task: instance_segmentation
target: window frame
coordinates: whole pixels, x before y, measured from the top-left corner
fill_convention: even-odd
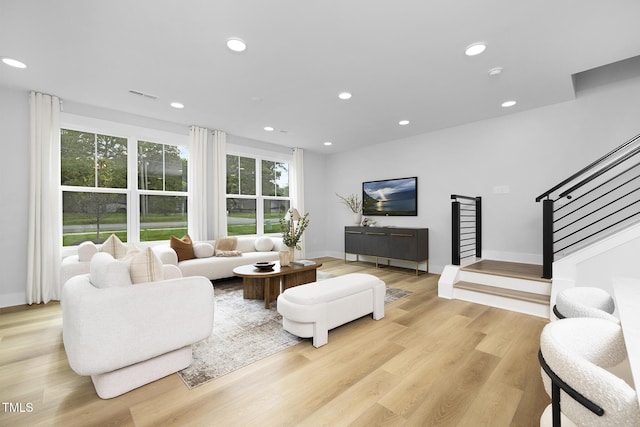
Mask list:
[[[294,202],[291,192],[293,176],[291,172],[293,160],[293,154],[288,155],[283,153],[274,153],[261,150],[228,145],[225,155],[225,163],[226,161],[226,156],[238,156],[251,158],[256,161],[256,175],[255,177],[256,195],[226,194],[225,201],[230,198],[245,199],[256,200],[256,234],[247,234],[242,236],[280,235],[280,232],[268,233],[264,233],[264,200],[288,200],[290,206],[293,206]],[[289,196],[266,196],[262,195],[262,160],[288,164],[289,186]],[[225,177],[225,191],[226,189],[226,175]]]
[[[126,194],[127,206],[127,243],[140,244],[140,195],[183,196],[190,198],[189,183],[186,191],[144,190],[138,189],[138,141],[148,142],[183,147],[187,148],[187,162],[189,163],[190,149],[189,138],[187,134],[181,134],[138,126],[114,122],[66,113],[62,113],[60,119],[60,129],[65,129],[125,138],[127,142],[127,188],[114,188],[69,186],[59,184],[58,197],[62,208],[62,195],[64,191],[87,192],[97,192]],[[141,242],[147,245],[166,243],[167,240]],[[63,248],[74,248],[77,246],[63,246]]]

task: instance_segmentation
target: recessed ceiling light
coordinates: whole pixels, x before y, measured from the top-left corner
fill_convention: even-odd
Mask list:
[[[339,98],[343,100],[347,100],[351,98],[352,96],[352,94],[348,92],[341,92],[338,96]]]
[[[235,52],[241,52],[245,51],[247,47],[245,42],[241,39],[237,38],[229,38],[226,43],[228,48],[231,50]]]
[[[510,100],[502,103],[501,106],[506,108],[511,107],[517,104],[518,103],[514,100]]]
[[[2,62],[10,66],[15,68],[19,68],[23,69],[26,68],[26,64],[22,63],[22,62],[15,59],[9,58],[2,58]]]
[[[479,42],[468,46],[465,50],[465,54],[468,56],[474,56],[480,54],[485,51],[486,47],[485,43]]]
[[[177,109],[181,109],[185,107],[184,106],[182,103],[178,102],[171,102],[170,106]]]
[[[266,131],[270,132],[274,131],[274,128],[270,126],[265,126],[263,129]]]
[[[332,144],[332,142],[328,141],[327,141],[322,144],[326,146],[331,146]]]
[[[497,76],[501,74],[503,70],[503,68],[501,67],[494,67],[488,71],[488,74],[491,76]]]
[[[404,126],[409,124],[411,122],[408,120],[400,120],[398,123],[399,125]]]

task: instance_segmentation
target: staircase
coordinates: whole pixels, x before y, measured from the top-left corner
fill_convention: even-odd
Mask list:
[[[551,280],[541,278],[542,272],[542,266],[502,261],[488,260],[481,260],[463,267],[452,265],[446,266],[439,281],[439,296],[444,298],[457,299],[523,313],[540,317],[549,318],[549,314],[551,287]]]

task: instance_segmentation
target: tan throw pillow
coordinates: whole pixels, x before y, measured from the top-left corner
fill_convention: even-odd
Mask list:
[[[127,252],[127,246],[114,234],[113,234],[101,245],[100,252],[104,252],[110,254],[114,259],[120,259],[126,256]]]
[[[221,238],[216,240],[215,248],[215,252],[217,256],[218,251],[235,251],[237,246],[237,237],[227,237]]]
[[[224,251],[216,250],[215,255],[217,257],[233,257],[242,256],[242,252],[234,250],[228,251]]]
[[[185,260],[194,259],[195,257],[192,240],[189,235],[185,235],[181,240],[174,236],[171,236],[170,243],[170,247],[176,252],[179,262]]]
[[[135,284],[151,282],[163,280],[163,270],[162,263],[155,253],[152,249],[149,247],[144,250],[134,253],[130,261],[129,271],[132,283]]]

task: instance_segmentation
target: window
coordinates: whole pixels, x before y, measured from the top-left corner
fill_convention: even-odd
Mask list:
[[[172,234],[180,236],[187,233],[187,151],[182,147],[161,144],[145,141],[138,141],[138,182],[140,213],[140,241],[169,240]]]
[[[187,232],[187,179],[188,151],[186,147],[139,140],[133,138],[74,129],[62,128],[61,133],[61,174],[63,238],[63,246],[72,246],[87,240],[102,242],[111,234],[115,234],[123,241],[143,241],[168,240],[171,234],[181,235]]]
[[[281,231],[279,219],[285,215],[290,206],[289,185],[289,163],[228,154],[227,159],[227,235],[262,234],[277,233]]]

